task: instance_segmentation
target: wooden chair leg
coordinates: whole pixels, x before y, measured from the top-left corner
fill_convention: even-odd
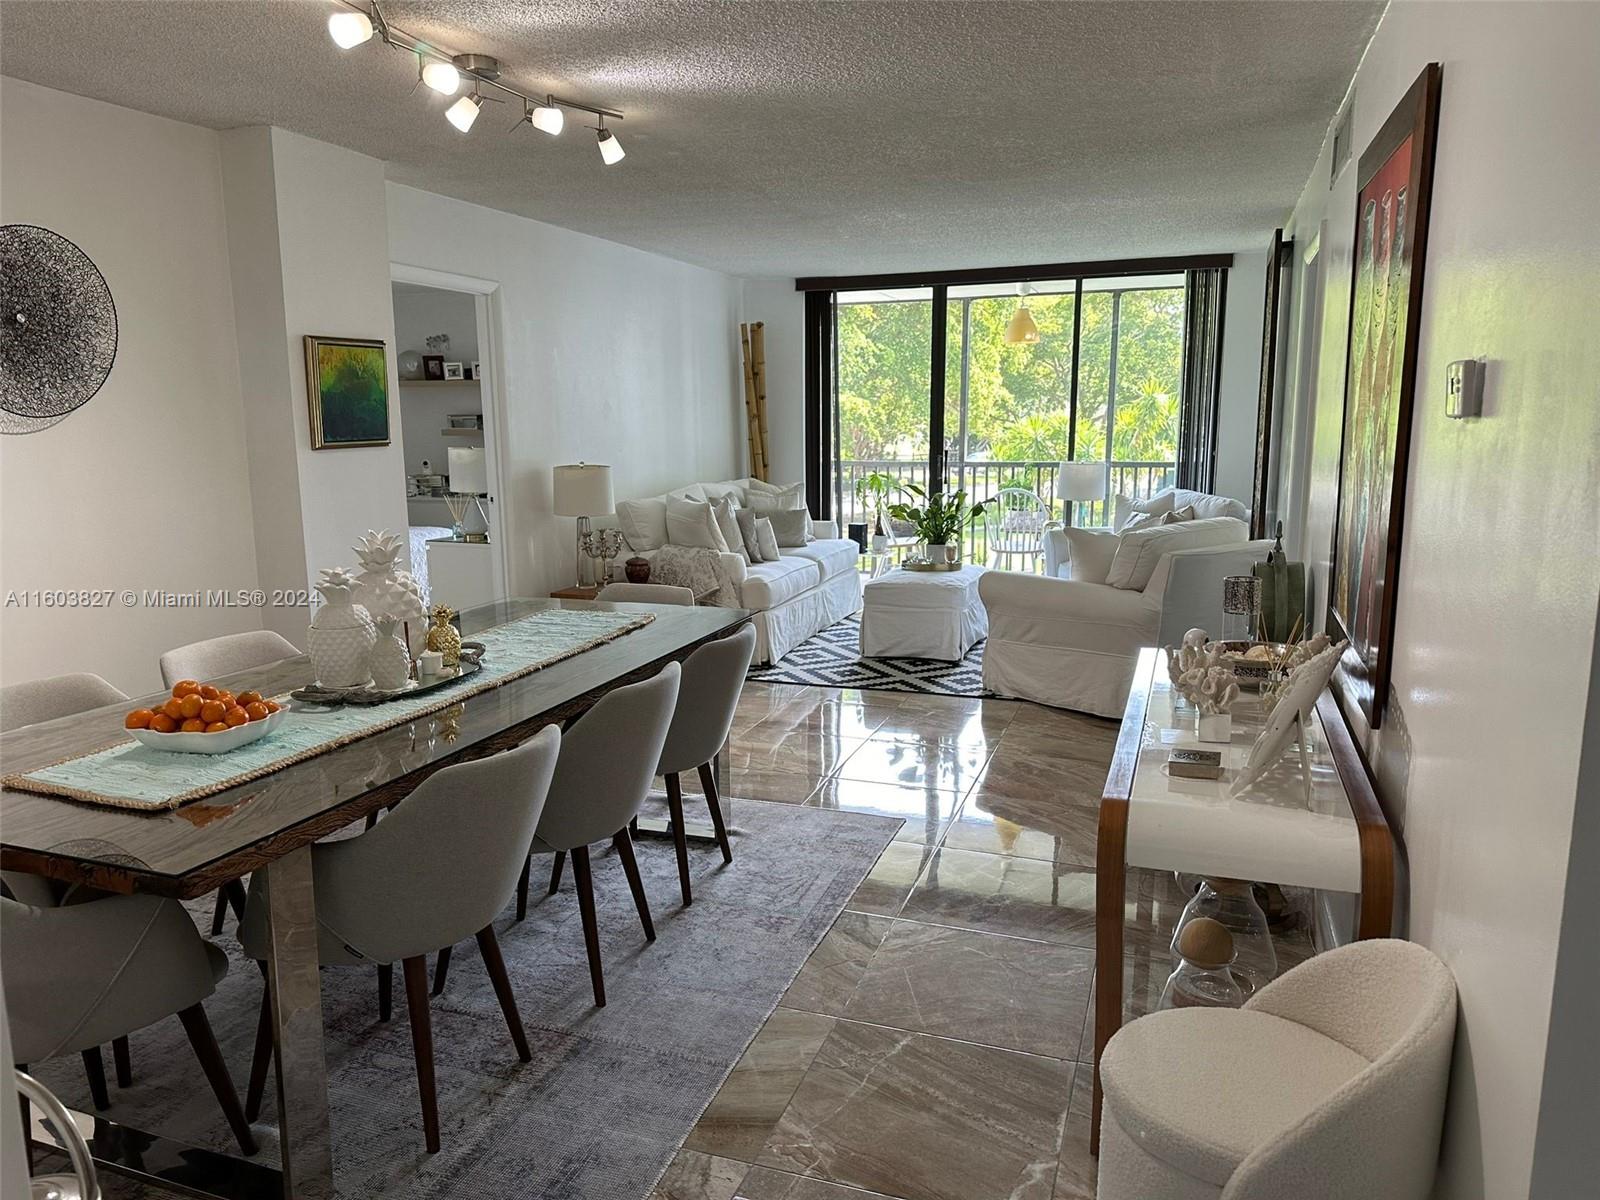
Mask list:
[[[225,889],[219,888],[216,894],[215,906],[210,931],[210,936],[215,937],[221,936],[224,931],[225,921],[228,905],[227,897]]]
[[[387,963],[378,965],[377,971],[379,996],[379,1019],[383,1022],[390,1021],[392,1013],[392,964]]]
[[[365,829],[370,830],[376,826],[379,818],[379,810],[375,810],[369,813],[365,820]]]
[[[248,892],[242,879],[234,879],[225,884],[222,889],[227,898],[229,905],[234,909],[235,920],[242,920],[246,908]]]
[[[247,1120],[253,1122],[259,1119],[263,1102],[268,1071],[271,1063],[274,1049],[270,1002],[270,989],[264,979],[261,1004],[244,1109]]]
[[[247,1157],[257,1153],[257,1146],[245,1117],[225,1063],[202,1005],[197,1003],[178,1014],[197,1057],[241,1149]]]
[[[507,1023],[520,1060],[524,1062],[531,1061],[531,1051],[528,1044],[509,978],[493,927],[489,926],[479,931],[476,936],[480,951]]]
[[[717,842],[722,852],[724,863],[730,865],[734,859],[720,804],[720,798],[717,790],[713,762],[699,765],[698,771],[714,828]]]
[[[107,1084],[100,1047],[96,1046],[81,1051],[81,1056],[95,1109],[102,1111],[109,1107],[109,1098]]]
[[[575,886],[577,892],[596,1007],[604,1007],[606,1003],[596,916],[589,859],[587,846],[574,848],[571,852]]]
[[[559,888],[567,853],[563,851],[557,851],[553,856],[553,861],[551,877],[547,894],[552,895],[556,894]]]
[[[644,888],[628,830],[624,828],[613,837],[613,845],[621,860],[647,940],[653,942],[656,938],[649,908],[648,898]]]
[[[116,1082],[119,1088],[132,1087],[130,1042],[126,1035],[113,1040],[112,1044]]]
[[[426,960],[422,955],[404,959],[402,963],[423,1119],[426,1149],[430,1153],[437,1153],[441,1147],[439,1129]]]
[[[452,954],[452,947],[446,946],[438,952],[432,987],[432,995],[437,996],[442,994],[444,990]]]
[[[531,865],[531,854],[525,861],[518,881],[516,895],[516,921],[522,921],[526,915]]]
[[[669,773],[665,778],[667,799],[671,820],[683,906],[692,905],[692,895],[689,869],[685,822],[683,808],[680,777],[677,773]]]

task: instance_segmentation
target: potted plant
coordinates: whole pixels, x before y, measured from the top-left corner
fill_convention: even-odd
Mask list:
[[[883,524],[883,516],[888,496],[898,488],[898,482],[893,475],[882,472],[873,472],[856,480],[855,493],[858,506],[872,513],[872,552],[881,555],[887,552],[889,538]]]
[[[959,538],[963,529],[981,516],[991,500],[968,505],[966,492],[962,489],[947,494],[941,489],[930,492],[917,484],[905,484],[901,490],[913,498],[913,503],[900,502],[890,505],[888,510],[891,517],[908,522],[913,526],[920,541],[928,547],[930,557],[936,562],[957,563],[960,557]]]

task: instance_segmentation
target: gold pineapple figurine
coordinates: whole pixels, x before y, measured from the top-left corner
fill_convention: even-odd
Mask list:
[[[434,607],[431,612],[432,622],[426,636],[426,650],[440,652],[445,668],[454,668],[458,666],[461,647],[461,636],[451,622],[457,613],[448,606],[441,604]]]

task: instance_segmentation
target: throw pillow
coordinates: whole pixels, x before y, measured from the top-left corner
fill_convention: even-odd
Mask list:
[[[1152,513],[1158,515],[1172,510],[1175,506],[1173,489],[1168,489],[1144,499],[1132,499],[1119,495],[1115,497],[1113,528],[1118,532],[1122,532],[1136,513]]]
[[[1182,508],[1176,508],[1169,512],[1160,515],[1159,524],[1166,525],[1196,520],[1196,514],[1194,505],[1189,505]]]
[[[769,517],[759,517],[754,522],[763,561],[777,562],[781,556],[780,551],[772,521]]]
[[[812,536],[812,527],[809,513],[806,509],[803,485],[797,484],[785,489],[771,492],[751,491],[748,496],[749,507],[763,515],[779,512],[799,510],[806,511],[805,529],[808,539]]]
[[[1202,493],[1186,489],[1173,489],[1174,506],[1193,506],[1197,519],[1203,519],[1227,516],[1248,522],[1250,511],[1245,504],[1231,497]]]
[[[1119,541],[1106,581],[1111,586],[1128,590],[1143,591],[1149,583],[1162,556],[1169,552],[1246,542],[1248,530],[1244,522],[1229,518],[1212,518],[1142,528],[1119,536]]]
[[[1063,537],[1067,541],[1071,580],[1099,584],[1105,584],[1120,541],[1119,535],[1111,531],[1085,528],[1068,527],[1051,532]]]
[[[667,544],[686,547],[705,548],[727,553],[729,548],[708,502],[669,498],[666,503]]]
[[[757,514],[753,509],[739,508],[734,510],[736,521],[749,561],[753,564],[765,561],[756,530]]]
[[[767,513],[765,518],[773,529],[778,547],[803,547],[810,539],[808,529],[809,517],[805,510],[797,509]]]
[[[615,509],[618,523],[629,546],[634,552],[643,552],[658,549],[667,542],[666,515],[666,501],[663,496],[618,502]]]
[[[736,501],[731,495],[711,502],[713,514],[728,550],[744,558],[747,563],[751,561],[747,552],[735,513],[739,510]]]
[[[1167,514],[1135,512],[1129,516],[1127,521],[1115,530],[1116,533],[1127,533],[1139,529],[1161,524],[1163,519]]]

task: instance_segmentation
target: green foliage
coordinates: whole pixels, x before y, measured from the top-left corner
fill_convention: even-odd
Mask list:
[[[872,515],[875,535],[883,533],[882,518],[888,496],[899,488],[899,482],[895,476],[882,472],[872,472],[858,479],[855,485],[857,508]]]
[[[901,490],[912,497],[916,503],[898,502],[890,505],[888,510],[893,519],[910,523],[921,541],[931,544],[947,544],[958,539],[962,530],[980,517],[992,500],[969,505],[964,489],[949,493],[941,491],[929,492],[917,484],[904,484]]]

